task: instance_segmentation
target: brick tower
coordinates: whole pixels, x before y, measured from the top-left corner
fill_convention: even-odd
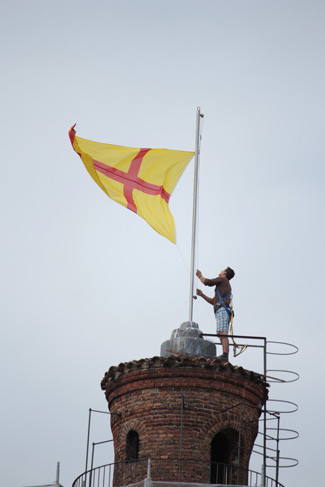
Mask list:
[[[145,479],[148,459],[151,459],[151,481],[155,481],[218,484],[247,485],[249,460],[258,429],[258,421],[267,393],[267,385],[260,375],[223,362],[216,358],[199,355],[187,355],[183,351],[183,355],[170,354],[166,357],[156,357],[124,363],[110,368],[101,382],[102,388],[105,392],[111,414],[111,423],[115,454],[114,487],[129,485]],[[196,342],[204,339],[195,336]],[[194,338],[191,331],[190,342]]]

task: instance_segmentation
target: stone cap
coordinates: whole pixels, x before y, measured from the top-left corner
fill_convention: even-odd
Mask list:
[[[203,356],[208,358],[212,358],[216,356],[216,347],[214,343],[203,338],[203,334],[196,322],[188,321],[181,324],[179,328],[173,330],[170,339],[162,343],[160,353],[162,357],[167,357],[171,355],[180,353],[195,356]]]

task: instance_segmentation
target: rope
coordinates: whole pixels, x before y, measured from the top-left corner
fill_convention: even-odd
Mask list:
[[[237,357],[247,349],[248,345],[246,344],[241,347],[238,353],[235,353],[235,350],[240,347],[239,346],[235,341],[234,337],[233,336],[233,319],[234,315],[233,310],[231,310],[231,314],[230,327],[231,338],[233,342],[234,346],[234,357]]]
[[[184,266],[186,269],[189,275],[190,273],[190,269],[188,267],[184,257],[177,243],[176,242],[176,246],[179,253],[183,262]]]

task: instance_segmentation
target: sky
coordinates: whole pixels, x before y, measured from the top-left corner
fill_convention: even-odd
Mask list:
[[[89,408],[107,412],[107,404],[99,383],[109,367],[127,361],[160,355],[160,346],[182,322],[188,321],[193,179],[194,162],[190,162],[171,197],[170,208],[176,224],[176,246],[155,232],[145,221],[108,198],[91,179],[69,143],[68,130],[75,122],[78,137],[124,146],[195,150],[195,114],[198,106],[203,114],[199,183],[198,229],[196,265],[206,277],[214,278],[228,265],[237,272],[232,282],[235,312],[234,333],[294,344],[300,351],[295,355],[283,355],[294,348],[270,343],[268,350],[279,355],[268,355],[268,371],[273,376],[291,379],[297,376],[273,370],[291,370],[300,375],[297,382],[271,384],[270,397],[298,404],[299,410],[288,415],[288,403],[272,403],[273,410],[281,411],[281,427],[299,431],[299,439],[280,442],[281,456],[300,460],[296,468],[281,468],[279,481],[288,487],[317,484],[323,476],[324,330],[324,169],[325,3],[321,0],[119,0],[28,0],[0,0],[2,177],[1,182],[1,318],[0,487],[21,487],[54,482],[58,460],[61,466],[60,483],[67,487],[84,471]],[[199,299],[194,302],[194,320],[205,333],[216,332],[211,306]],[[263,373],[261,350],[250,348],[238,357],[231,357],[232,364]],[[112,439],[108,415],[93,414],[90,443]],[[95,448],[95,465],[114,462],[112,444],[101,444]],[[261,459],[256,459],[253,468],[260,470]]]

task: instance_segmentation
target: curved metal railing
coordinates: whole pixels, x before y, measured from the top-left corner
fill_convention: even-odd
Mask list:
[[[151,459],[144,459],[134,461],[114,463],[104,465],[85,472],[74,480],[72,487],[119,487],[136,484],[140,487],[142,482],[146,479],[150,479],[152,483],[152,487],[157,487],[162,485],[169,487],[168,484],[199,484],[226,485],[244,485],[250,487],[262,484],[263,479],[260,473],[252,470],[248,470],[234,465],[228,465],[217,463],[205,463],[190,461]],[[272,478],[265,476],[265,487],[285,487]]]
[[[262,430],[258,434],[262,436],[263,441],[263,445],[258,445],[255,443],[252,453],[256,453],[263,456],[263,468],[266,475],[267,468],[276,468],[276,477],[278,480],[279,469],[293,467],[299,464],[298,459],[279,456],[279,443],[284,440],[292,440],[299,437],[299,432],[280,427],[280,415],[294,413],[299,409],[296,403],[282,399],[268,398],[263,410],[263,416],[260,421],[262,424]],[[263,349],[263,374],[267,382],[271,382],[281,384],[286,384],[299,381],[299,375],[296,371],[268,368],[268,356],[287,356],[296,354],[299,350],[297,346],[286,342],[274,341],[267,340],[267,337],[250,336],[232,335],[237,339],[243,339],[253,341],[244,346]],[[270,415],[277,423],[277,428],[269,428]],[[283,437],[281,433],[290,431],[294,434],[288,437]],[[204,334],[202,336],[217,337],[215,334]],[[239,348],[245,345],[242,343],[238,343]],[[230,344],[235,349],[235,344]],[[261,447],[261,452],[257,449]]]

